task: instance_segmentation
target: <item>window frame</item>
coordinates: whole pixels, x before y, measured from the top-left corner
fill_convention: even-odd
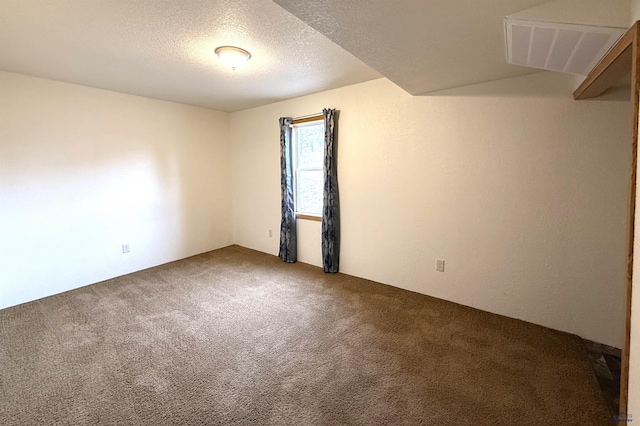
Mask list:
[[[324,135],[324,116],[321,114],[298,119],[294,119],[291,126],[292,128],[292,145],[293,175],[294,209],[295,214],[297,219],[302,219],[320,221],[322,220],[322,211],[319,213],[299,211],[298,208],[298,183],[300,171],[324,171],[324,163],[322,167],[300,167],[298,159],[299,157],[299,146],[297,129],[301,128],[322,125]]]

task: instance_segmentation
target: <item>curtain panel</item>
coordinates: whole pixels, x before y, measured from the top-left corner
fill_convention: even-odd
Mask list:
[[[281,172],[281,219],[280,238],[279,257],[285,262],[292,263],[297,261],[297,243],[296,220],[294,202],[292,151],[292,118],[287,117],[279,118],[280,132],[280,148],[281,156],[280,160]]]
[[[323,200],[322,225],[322,254],[323,270],[327,273],[337,273],[339,269],[340,224],[339,205],[338,183],[337,176],[337,156],[335,132],[336,118],[336,109],[323,109],[325,131],[324,142],[324,177]]]

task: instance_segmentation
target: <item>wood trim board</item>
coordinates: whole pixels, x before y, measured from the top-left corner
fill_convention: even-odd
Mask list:
[[[630,184],[629,213],[627,237],[627,283],[625,329],[625,339],[622,351],[620,389],[620,411],[628,412],[629,368],[631,325],[633,269],[635,230],[636,192],[638,141],[638,117],[640,106],[640,35],[638,21],[627,33],[632,35],[631,49],[626,49],[631,51],[631,101],[633,106],[632,111],[632,160]]]
[[[318,216],[308,215],[300,214],[296,214],[296,218],[299,219],[317,221],[322,221],[322,217]]]
[[[308,117],[297,118],[292,120],[292,125],[294,125],[308,122],[324,120],[324,118],[323,114],[316,114],[318,115],[306,116]]]
[[[624,76],[631,68],[633,46],[637,37],[637,33],[638,23],[636,23],[624,34],[592,70],[583,82],[574,92],[574,99],[579,100],[593,98],[601,95],[604,91],[612,86]]]

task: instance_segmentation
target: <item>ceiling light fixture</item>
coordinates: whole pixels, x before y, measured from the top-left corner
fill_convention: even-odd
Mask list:
[[[245,65],[247,61],[251,58],[251,54],[247,51],[243,49],[238,47],[228,46],[222,46],[215,49],[215,53],[225,65],[232,68],[235,72],[236,68],[240,68]]]

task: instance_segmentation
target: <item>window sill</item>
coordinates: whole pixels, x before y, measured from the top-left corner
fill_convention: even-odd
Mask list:
[[[296,214],[296,218],[299,219],[309,220],[316,221],[322,221],[322,217],[321,216],[317,216],[302,214]]]

